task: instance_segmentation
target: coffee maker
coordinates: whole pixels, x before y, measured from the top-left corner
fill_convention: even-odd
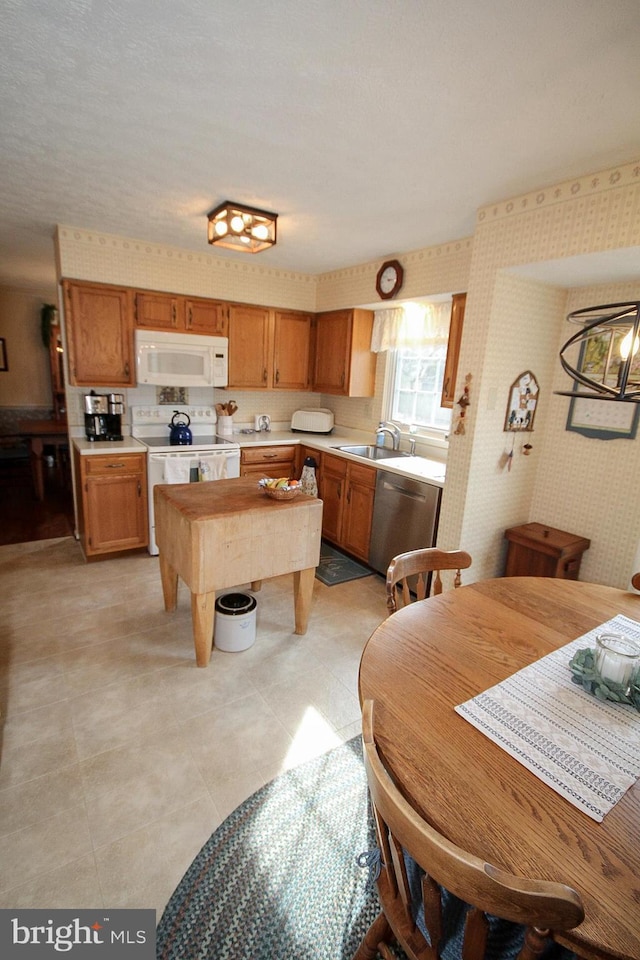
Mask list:
[[[124,412],[124,395],[115,393],[103,395],[97,394],[92,390],[90,394],[84,396],[85,432],[87,439],[91,441],[117,441],[123,439],[122,430],[122,416]]]

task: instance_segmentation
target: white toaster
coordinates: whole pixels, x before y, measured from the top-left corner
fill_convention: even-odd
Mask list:
[[[326,408],[296,410],[292,416],[291,427],[292,432],[300,432],[324,434],[330,434],[334,425],[334,416],[332,411]]]

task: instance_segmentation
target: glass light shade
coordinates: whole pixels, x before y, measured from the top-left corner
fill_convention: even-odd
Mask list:
[[[640,340],[638,336],[633,337],[633,349],[631,349],[633,331],[630,329],[628,333],[624,337],[620,346],[620,355],[622,359],[626,361],[629,357],[630,352],[634,357],[637,353],[640,345]]]
[[[276,227],[278,215],[239,204],[230,201],[226,201],[208,214],[208,242],[222,247],[254,253],[268,248],[276,244]]]

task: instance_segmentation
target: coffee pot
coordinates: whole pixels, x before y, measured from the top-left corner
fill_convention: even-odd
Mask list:
[[[170,429],[170,445],[191,445],[193,441],[191,429],[189,429],[190,419],[186,413],[176,410],[169,425]],[[176,419],[178,418],[186,418],[184,419]]]
[[[122,415],[124,411],[124,396],[120,394],[99,395],[92,391],[84,397],[84,407],[85,433],[88,440],[93,441],[99,441],[122,440]]]

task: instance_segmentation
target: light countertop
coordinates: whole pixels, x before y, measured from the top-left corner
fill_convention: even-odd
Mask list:
[[[271,431],[246,434],[236,430],[226,437],[239,444],[241,448],[271,445],[283,445],[300,444],[317,450],[330,452],[349,461],[370,466],[375,469],[383,469],[397,475],[428,482],[440,487],[444,486],[447,463],[419,456],[389,458],[382,461],[371,461],[334,448],[349,444],[372,444],[375,440],[371,433],[342,426],[335,426],[331,434],[320,434],[293,432],[289,429],[275,429]],[[145,445],[131,436],[125,436],[122,441],[92,442],[83,437],[71,438],[81,455],[138,453],[146,450]]]
[[[328,451],[349,461],[368,465],[376,469],[382,469],[398,475],[428,482],[443,488],[446,475],[446,463],[419,456],[389,458],[382,461],[372,461],[335,449],[340,446],[359,444],[369,445],[376,442],[371,433],[336,425],[331,434],[321,434],[294,432],[288,429],[275,429],[269,432],[251,433],[234,432],[229,438],[239,443],[241,448],[254,446],[298,444],[324,451]]]
[[[95,442],[87,440],[85,437],[75,437],[71,438],[74,445],[81,455],[118,454],[135,453],[146,452],[146,446],[131,436],[125,436],[122,441],[101,441]]]

